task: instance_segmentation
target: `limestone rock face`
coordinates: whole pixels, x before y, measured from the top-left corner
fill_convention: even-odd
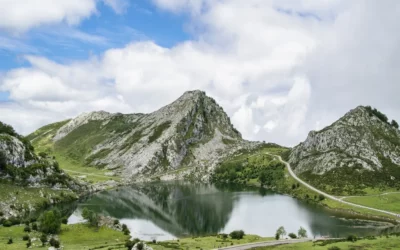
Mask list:
[[[367,107],[359,106],[346,114],[340,119],[331,125],[319,131],[314,131],[310,132],[306,140],[293,148],[289,157],[289,162],[293,166],[296,173],[300,174],[307,171],[316,174],[322,175],[328,171],[343,167],[356,167],[361,171],[385,171],[389,164],[392,168],[400,167],[400,132],[397,128],[382,120],[371,112]],[[397,178],[397,176],[391,176],[391,178]]]
[[[151,178],[157,176],[163,179],[181,179],[189,176],[202,179],[206,179],[219,160],[241,149],[254,147],[258,143],[253,143],[243,140],[240,133],[234,128],[224,110],[211,98],[201,91],[188,91],[172,103],[150,114],[112,114],[102,111],[83,114],[71,120],[56,130],[51,132],[51,143],[55,151],[87,165],[106,168],[125,178],[126,180]],[[43,140],[34,138],[45,138],[40,133],[36,132],[31,137],[34,145],[43,145]]]

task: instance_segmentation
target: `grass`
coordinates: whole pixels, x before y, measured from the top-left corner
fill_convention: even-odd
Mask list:
[[[170,241],[165,241],[154,244],[155,243],[147,243],[155,250],[180,249],[185,250],[212,249],[225,246],[237,245],[256,242],[269,241],[273,240],[273,238],[265,238],[254,235],[245,235],[243,239],[239,240],[234,240],[228,237],[225,241],[222,237],[216,236],[197,237],[189,238],[183,238],[178,240]]]
[[[113,180],[118,181],[120,180],[120,177],[114,176],[107,176],[106,173],[111,171],[108,170],[95,168],[96,167],[88,167],[84,166],[79,162],[72,160],[61,155],[57,153],[52,153],[55,155],[56,159],[59,163],[60,168],[62,169],[74,178],[79,179],[81,175],[82,176],[87,176],[83,180],[93,183],[97,183],[102,182],[109,180]]]
[[[377,237],[379,238],[368,240],[370,239],[359,240],[355,242],[341,242],[333,243],[326,245],[322,246],[320,241],[315,243],[311,242],[299,243],[283,245],[266,247],[255,248],[254,250],[268,250],[272,249],[281,250],[307,250],[311,249],[316,250],[326,250],[331,248],[336,249],[332,247],[336,246],[338,250],[348,250],[352,249],[357,250],[372,250],[391,249],[396,250],[394,249],[399,249],[400,243],[400,237],[388,237],[390,238],[382,237]]]
[[[91,228],[85,224],[76,224],[72,225],[62,225],[62,229],[59,238],[64,250],[70,250],[108,249],[113,249],[118,250],[127,249],[124,247],[125,241],[130,237],[123,234],[124,233],[105,227],[101,227],[98,229]],[[27,234],[23,230],[24,226],[5,227],[0,227],[0,249],[9,250],[18,250],[26,248],[26,241],[22,240],[23,235]],[[38,240],[41,234],[36,231],[29,233],[31,239],[36,238],[37,240],[32,242],[33,244],[33,249],[47,249],[49,246],[42,247],[40,241]],[[14,244],[6,244],[10,236],[13,240]]]
[[[77,198],[75,194],[68,190],[55,190],[48,188],[38,188],[18,186],[2,182],[4,183],[0,183],[0,200],[1,202],[10,206],[15,206],[18,211],[27,210],[31,206],[38,208],[43,208],[50,205],[50,199],[55,200],[72,200]]]
[[[369,196],[351,197],[345,198],[345,200],[354,203],[371,207],[390,211],[400,213],[400,193],[388,193],[390,194],[377,195]]]
[[[72,225],[63,225],[62,230],[59,236],[61,243],[65,246],[63,250],[88,249],[107,249],[111,247],[119,247],[116,249],[127,249],[123,246],[126,240],[129,239],[129,236],[125,236],[122,232],[111,229],[106,227],[102,227],[98,229],[91,228],[84,224],[76,224]]]

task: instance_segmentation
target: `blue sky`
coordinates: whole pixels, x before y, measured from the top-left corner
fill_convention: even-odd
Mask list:
[[[111,8],[103,3],[97,4],[97,13],[83,20],[79,25],[71,27],[64,23],[35,28],[23,34],[14,34],[0,30],[0,45],[1,41],[20,44],[16,48],[8,49],[0,46],[0,71],[8,70],[17,67],[26,66],[27,62],[21,58],[25,54],[43,56],[51,60],[62,63],[75,60],[82,60],[94,55],[100,55],[108,49],[122,47],[127,44],[135,41],[146,40],[151,40],[164,47],[171,47],[180,42],[191,38],[191,34],[184,28],[187,21],[187,15],[183,14],[175,14],[156,8],[150,1],[144,0],[137,0],[126,6],[122,13],[117,13]],[[0,100],[4,100],[4,94],[0,94]]]

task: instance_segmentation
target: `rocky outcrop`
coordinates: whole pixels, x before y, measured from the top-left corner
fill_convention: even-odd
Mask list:
[[[310,132],[306,140],[293,148],[289,157],[289,161],[297,174],[308,173],[306,174],[323,175],[329,172],[332,176],[344,167],[354,169],[354,178],[356,178],[362,173],[369,173],[372,175],[380,174],[379,176],[385,175],[385,184],[400,179],[400,132],[397,127],[387,122],[387,119],[382,119],[373,113],[369,107],[359,106],[346,114],[340,119],[331,125],[319,131],[314,131]]]
[[[211,98],[201,91],[190,91],[185,93],[174,102],[150,114],[111,114],[103,111],[90,113],[81,115],[65,124],[54,133],[51,139],[54,150],[58,153],[89,166],[106,168],[124,177],[128,181],[133,179],[158,177],[170,179],[194,177],[206,179],[219,160],[240,149],[253,147],[258,144],[249,142],[242,139],[241,135],[233,126],[222,108]],[[34,145],[41,144],[41,140],[33,140]],[[40,134],[36,131],[35,136],[40,138]]]

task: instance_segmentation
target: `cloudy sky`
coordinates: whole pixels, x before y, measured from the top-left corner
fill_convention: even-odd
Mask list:
[[[151,112],[175,100],[186,90],[201,89],[217,100],[231,117],[234,124],[247,139],[271,141],[286,145],[294,145],[305,139],[308,131],[323,128],[357,105],[373,105],[393,119],[400,120],[400,1],[334,0],[112,0],[0,0],[0,120],[13,125],[21,134],[26,134],[43,125],[75,116],[83,112],[98,110],[127,113]]]

